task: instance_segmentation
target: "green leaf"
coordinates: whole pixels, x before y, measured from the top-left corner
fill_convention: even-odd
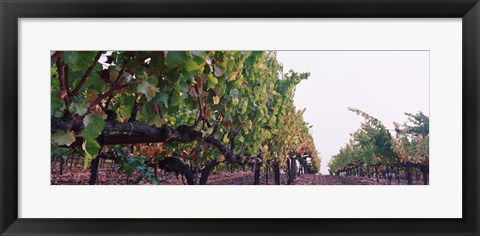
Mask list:
[[[242,113],[242,115],[246,113],[248,106],[248,100],[245,100],[243,104],[242,103],[242,108],[240,112],[241,115]]]
[[[156,56],[151,59],[150,64],[151,66],[157,69],[160,69],[164,67],[165,63],[165,57],[163,52],[160,52],[160,55]]]
[[[149,83],[149,82],[145,80],[138,86],[138,92],[145,94],[147,98],[147,101],[149,101],[154,97],[157,92],[159,92],[159,88]]]
[[[127,82],[130,82],[133,78],[133,77],[130,73],[126,72],[125,73],[124,71],[123,76]],[[138,68],[142,68],[144,67],[140,67]],[[139,72],[138,74],[140,74]]]
[[[192,51],[192,53],[191,51],[192,55],[199,57],[205,58],[207,56],[207,52],[205,51]]]
[[[212,75],[210,73],[207,77],[208,87],[207,85],[208,89],[214,88],[212,87],[215,87],[216,84],[218,84],[218,79]]]
[[[206,63],[205,59],[200,59],[202,58],[195,57],[193,61],[186,63],[184,67],[184,73],[185,71],[187,75],[188,74],[192,76],[195,76],[200,74],[204,71],[204,67]]]
[[[82,146],[83,150],[87,153],[91,155],[93,159],[97,156],[101,148],[100,144],[95,140],[93,139],[89,139],[85,140]]]
[[[92,51],[66,51],[62,53],[61,57],[63,61],[67,64],[68,64],[70,70],[75,71],[83,71],[87,69],[93,62],[97,53],[98,52]]]
[[[100,78],[100,74],[99,74],[103,69],[103,68],[101,64],[97,64],[94,68],[90,75],[82,87],[82,88],[86,88],[91,89],[96,91],[101,92],[105,91],[108,85]]]
[[[180,94],[179,92],[174,92],[171,98],[170,105],[171,107],[175,107],[179,105],[182,102],[183,98]]]
[[[233,100],[235,104],[238,103],[240,95],[241,95],[240,91],[236,88],[232,88],[229,93],[229,98]]]
[[[59,147],[56,145],[52,144],[51,147],[51,155],[54,156],[68,156],[72,154],[75,150],[76,149],[71,148]]]
[[[80,115],[80,116],[84,115],[87,111],[90,104],[85,100],[81,100],[77,102],[72,102],[69,108],[69,111],[74,114]]]
[[[96,139],[101,133],[105,125],[105,123],[103,119],[97,115],[95,114],[89,114],[84,118],[83,122],[85,127],[81,134],[81,136],[85,139]]]
[[[65,146],[70,146],[75,140],[74,132],[68,131],[58,130],[60,131],[56,131],[53,135],[52,133],[52,141],[56,144],[60,146],[67,145]]]
[[[131,115],[131,112],[133,108],[135,100],[135,97],[132,95],[126,95],[123,97],[123,102],[121,108],[121,114],[124,119],[129,119]]]
[[[173,68],[178,67],[188,62],[191,58],[188,56],[189,52],[183,51],[169,51],[166,58],[165,63],[168,67]]]
[[[63,117],[64,111],[66,109],[64,101],[56,98],[54,94],[52,94],[51,99],[51,115],[57,118]]]
[[[154,102],[157,104],[161,103],[162,101],[164,105],[167,109],[168,107],[168,94],[166,93],[162,90],[160,91],[158,92],[160,93],[157,93],[154,99]]]
[[[95,159],[97,156],[101,148],[100,144],[95,140],[93,139],[86,139],[82,145],[83,150],[85,151],[84,166],[84,171],[88,166],[89,161]]]
[[[184,77],[181,73],[180,80],[179,78],[178,83],[180,87],[180,89],[179,89],[182,93],[187,94],[188,92],[188,90],[190,83],[188,83],[188,81],[186,77]]]
[[[52,77],[55,76],[57,76],[57,71],[56,67],[53,67],[52,65],[50,72]]]
[[[204,131],[202,129],[202,137],[205,137],[211,134],[212,134],[213,130],[213,127],[212,127],[208,128],[208,129]]]

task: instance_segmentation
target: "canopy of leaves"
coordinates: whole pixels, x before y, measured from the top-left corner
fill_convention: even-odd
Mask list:
[[[127,51],[87,52],[63,52],[59,59],[51,64],[51,88],[52,98],[51,117],[83,120],[83,130],[67,130],[67,134],[56,134],[52,139],[53,145],[72,144],[72,135],[77,139],[84,138],[83,147],[85,156],[93,159],[101,149],[100,142],[105,135],[118,135],[114,133],[105,133],[104,128],[107,121],[125,122],[141,124],[157,128],[167,127],[192,130],[202,132],[202,140],[216,140],[233,152],[247,158],[261,153],[264,159],[283,163],[291,152],[301,152],[310,155],[319,169],[320,163],[308,123],[303,120],[303,111],[298,111],[292,103],[296,85],[309,77],[309,73],[283,72],[283,68],[276,58],[276,52],[272,51]],[[155,149],[147,152],[140,147],[132,149],[132,153],[153,160],[165,158],[172,155],[189,159],[197,141],[185,143],[177,142],[167,142],[159,144],[141,144]],[[225,160],[224,148],[215,148],[211,145],[202,145],[203,162],[214,159]]]

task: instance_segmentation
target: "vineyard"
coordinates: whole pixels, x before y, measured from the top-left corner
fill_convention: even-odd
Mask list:
[[[292,70],[285,72],[274,51],[53,51],[51,58],[51,184],[101,184],[105,185],[128,184],[156,184],[196,185],[217,184],[252,185],[333,184],[429,184],[429,117],[420,112],[416,114],[405,113],[407,122],[394,124],[394,130],[387,129],[380,120],[358,109],[349,108],[363,119],[360,128],[352,134],[349,141],[328,163],[330,177],[320,175],[321,159],[315,146],[310,124],[304,120],[305,109],[297,109],[294,104],[296,85],[309,78],[310,73],[299,73]]]
[[[394,123],[395,129],[395,137],[393,137],[388,129],[383,125],[381,121],[358,109],[349,109],[364,118],[361,128],[351,135],[350,142],[343,147],[336,156],[333,157],[329,163],[329,170],[331,175],[342,176],[362,176],[375,177],[378,183],[380,178],[386,179],[391,184],[394,177],[399,185],[402,178],[410,185],[421,178],[424,185],[428,185],[429,165],[429,118],[421,112],[414,114],[405,113],[409,120],[403,124]]]
[[[320,159],[314,144],[309,125],[303,118],[304,110],[296,110],[293,99],[297,84],[309,77],[309,73],[284,72],[273,51],[141,51],[137,52],[129,51],[53,51],[51,55],[51,132],[52,184],[175,184],[204,185],[209,183],[209,176],[218,184],[222,184],[222,179],[235,175],[243,180],[228,184],[294,184],[298,176],[318,173],[320,169]]]

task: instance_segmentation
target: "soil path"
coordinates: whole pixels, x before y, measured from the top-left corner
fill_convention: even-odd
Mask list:
[[[345,176],[330,176],[324,175],[305,174],[296,177],[294,184],[297,185],[388,185],[388,179],[380,179],[378,183],[375,178]],[[51,185],[87,185],[90,175],[89,169],[85,171],[79,166],[65,167],[63,175],[60,175],[58,166],[53,166],[51,170]],[[253,172],[246,171],[213,173],[209,176],[208,185],[253,185]],[[110,168],[100,168],[98,185],[127,185],[127,176],[116,172]],[[181,175],[178,176],[173,173],[167,173],[160,170],[157,175],[162,185],[184,185]],[[260,185],[266,185],[266,177],[264,173],[260,176]],[[268,185],[274,185],[274,177],[271,173],[268,178]],[[287,183],[287,175],[281,174],[281,184],[284,185]],[[414,180],[412,184],[421,185],[424,182]],[[392,179],[391,185],[398,185],[397,179]],[[407,185],[406,180],[401,180],[400,185]],[[133,180],[137,176],[133,176],[128,179]],[[143,182],[139,184],[149,184]]]

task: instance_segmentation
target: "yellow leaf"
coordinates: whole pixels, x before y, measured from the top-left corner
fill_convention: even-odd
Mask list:
[[[88,166],[90,160],[93,159],[89,153],[88,155],[87,151],[84,159],[84,170],[86,170]]]
[[[156,127],[162,127],[165,123],[166,125],[167,119],[165,118],[160,118],[160,120],[159,118],[155,124]]]
[[[222,154],[218,156],[217,159],[218,162],[223,162],[225,160],[225,156]]]
[[[218,96],[214,96],[213,98],[213,102],[215,105],[219,103],[220,99],[220,97]]]

